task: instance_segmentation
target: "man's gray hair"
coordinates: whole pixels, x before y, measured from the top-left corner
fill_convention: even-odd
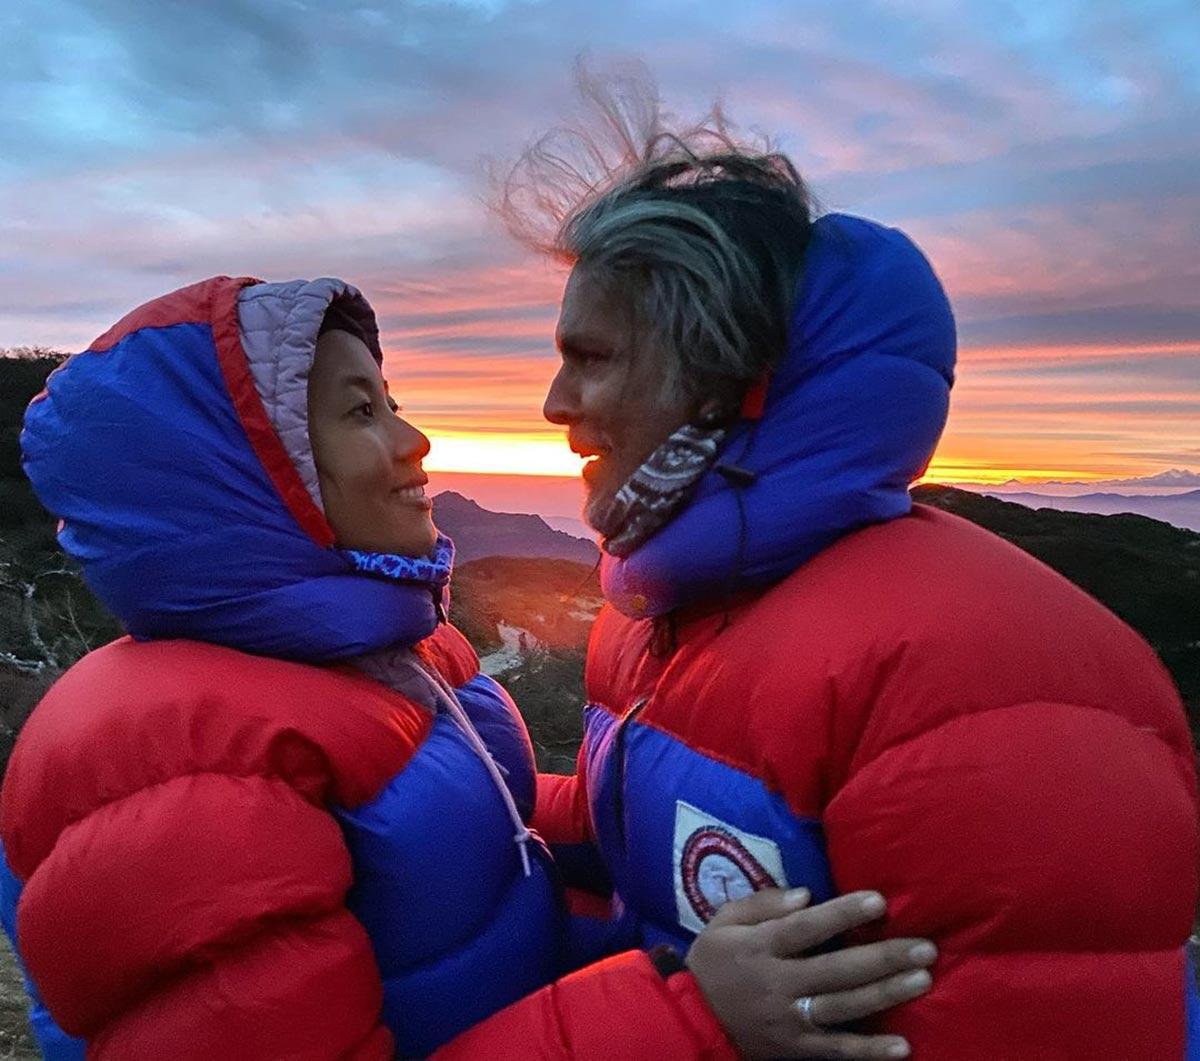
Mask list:
[[[781,357],[812,215],[812,198],[792,163],[765,139],[739,140],[718,104],[693,126],[681,126],[662,110],[653,80],[641,66],[599,79],[580,65],[575,73],[579,92],[594,114],[591,122],[555,128],[532,144],[500,179],[494,178],[494,205],[515,238],[628,295],[639,330],[667,351],[666,387],[691,396],[739,386],[763,376]]]

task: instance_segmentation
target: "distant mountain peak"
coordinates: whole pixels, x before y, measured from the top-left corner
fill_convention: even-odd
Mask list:
[[[1180,468],[1172,468],[1157,475],[1148,477],[1141,481],[1147,485],[1154,484],[1188,486],[1194,485],[1200,487],[1200,473]]]
[[[599,551],[594,543],[554,529],[539,516],[531,514],[497,512],[484,508],[475,501],[455,491],[443,491],[433,497],[433,518],[438,528],[455,542],[457,559],[461,563],[492,556],[527,558],[565,559],[589,565],[596,563]]]
[[[434,495],[433,499],[441,508],[474,512],[488,512],[489,510],[484,509],[474,500],[455,491],[447,490]]]
[[[1152,475],[1119,479],[1093,480],[1080,479],[1076,480],[1031,480],[1013,477],[999,483],[972,482],[968,483],[941,483],[931,480],[934,485],[944,485],[960,488],[966,487],[995,489],[1018,486],[1029,489],[1051,486],[1096,487],[1108,487],[1120,485],[1141,487],[1154,486],[1200,486],[1200,472],[1183,468],[1172,468]]]

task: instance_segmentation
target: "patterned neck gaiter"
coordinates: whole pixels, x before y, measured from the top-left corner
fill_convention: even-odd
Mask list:
[[[601,534],[604,551],[621,559],[629,555],[670,521],[684,506],[701,477],[712,466],[727,432],[725,427],[704,427],[686,424],[675,432],[651,454],[618,491],[604,512],[593,518],[593,526]]]

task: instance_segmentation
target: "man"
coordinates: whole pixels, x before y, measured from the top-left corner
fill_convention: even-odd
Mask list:
[[[606,115],[626,158],[600,180],[571,171],[555,140],[541,140],[513,173],[503,207],[515,232],[572,266],[556,335],[563,360],[544,407],[588,462],[586,517],[602,536],[605,606],[588,648],[586,729],[577,777],[542,786],[537,824],[561,848],[594,841],[612,881],[617,929],[646,946],[668,943],[682,951],[725,901],[768,886],[808,886],[817,897],[869,886],[890,899],[885,934],[930,937],[940,949],[932,990],[872,1025],[907,1037],[920,1061],[1200,1057],[1193,982],[1183,954],[1195,903],[1197,842],[1192,747],[1176,690],[1149,646],[1094,600],[1016,548],[959,518],[911,503],[907,487],[925,471],[945,424],[955,359],[954,320],[939,282],[919,250],[899,231],[836,213],[813,221],[805,186],[784,156],[741,147],[720,122],[684,135],[664,130],[653,107],[623,108],[608,98]],[[553,238],[530,238],[538,219],[520,203],[564,203]],[[821,1027],[842,1019],[818,996],[797,1002],[804,1020]]]

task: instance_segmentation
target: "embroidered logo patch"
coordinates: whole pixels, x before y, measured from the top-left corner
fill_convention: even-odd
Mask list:
[[[697,934],[725,902],[746,896],[763,888],[788,886],[778,845],[772,840],[743,831],[683,801],[677,801],[674,838],[674,883],[679,924]]]

